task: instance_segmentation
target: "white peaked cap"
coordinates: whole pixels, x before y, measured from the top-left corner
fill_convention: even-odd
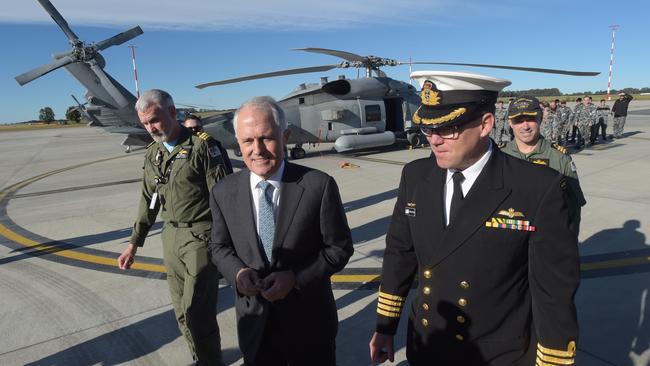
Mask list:
[[[463,72],[443,71],[415,71],[410,74],[410,78],[416,80],[421,88],[426,80],[433,82],[438,90],[442,91],[461,90],[478,90],[499,91],[511,84],[510,80],[501,79],[479,74]]]

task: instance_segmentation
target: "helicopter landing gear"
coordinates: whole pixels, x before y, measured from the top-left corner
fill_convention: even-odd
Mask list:
[[[410,133],[407,135],[407,139],[410,145],[414,147],[418,147],[424,144],[425,139],[423,135],[419,132],[415,132],[417,133]]]
[[[127,145],[125,149],[125,153],[130,153],[131,151],[131,146],[129,145]]]
[[[242,153],[240,149],[236,148],[234,150],[234,155],[238,157],[241,157],[242,155]]]
[[[300,146],[302,145],[297,145],[291,149],[290,150],[290,157],[295,160],[301,159],[305,157],[306,153],[304,149]]]

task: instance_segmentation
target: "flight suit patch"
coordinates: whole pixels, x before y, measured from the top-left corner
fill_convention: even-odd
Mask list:
[[[182,147],[178,154],[176,155],[176,159],[188,159],[190,155],[191,151],[191,147],[187,146],[189,147]]]
[[[220,156],[221,154],[221,150],[220,152],[219,146],[215,145],[216,146],[209,147],[208,150],[209,155],[214,158]]]

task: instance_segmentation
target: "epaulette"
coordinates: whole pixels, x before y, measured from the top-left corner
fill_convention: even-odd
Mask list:
[[[499,149],[503,149],[507,144],[508,143],[503,141],[499,143],[498,146]]]
[[[209,142],[213,141],[213,139],[208,133],[204,132],[201,132],[197,134],[198,137],[203,140],[207,142]]]
[[[555,149],[559,151],[564,154],[568,154],[568,150],[563,146],[553,142],[552,147]]]

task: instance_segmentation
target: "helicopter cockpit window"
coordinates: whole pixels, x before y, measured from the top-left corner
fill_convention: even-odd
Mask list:
[[[367,105],[366,107],[365,105],[365,110],[366,122],[374,122],[381,121],[381,110],[379,105]]]

